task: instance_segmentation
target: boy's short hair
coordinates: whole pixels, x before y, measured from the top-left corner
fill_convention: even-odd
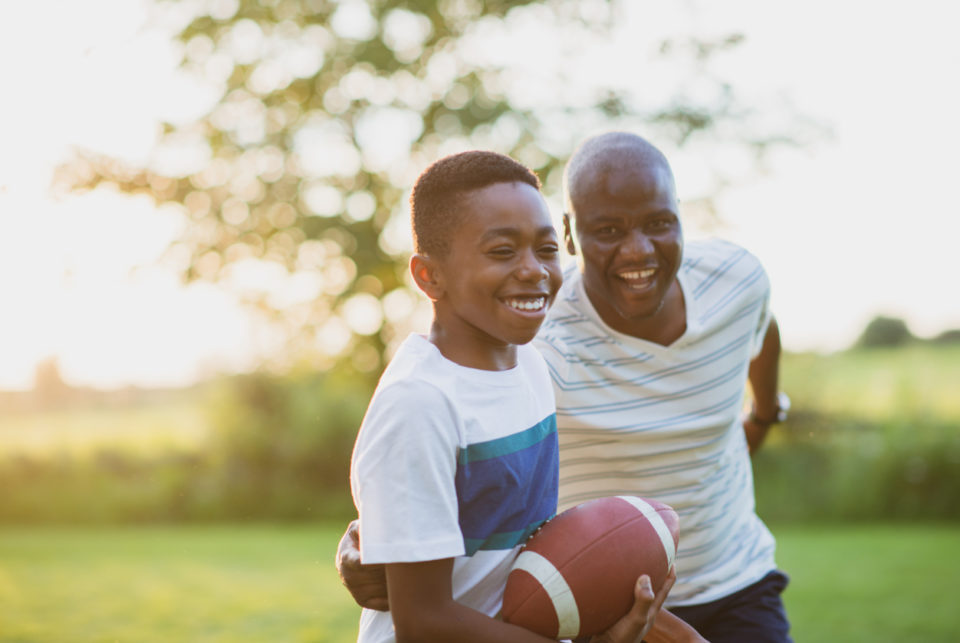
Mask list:
[[[416,180],[410,199],[413,236],[416,252],[437,257],[445,256],[450,248],[452,237],[463,216],[462,200],[468,192],[499,183],[523,182],[540,190],[540,180],[530,169],[508,156],[494,152],[473,150],[450,155],[437,160],[425,169]]]

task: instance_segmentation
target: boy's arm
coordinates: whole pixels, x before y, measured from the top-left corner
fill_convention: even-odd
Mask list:
[[[546,643],[552,640],[527,630],[489,617],[453,600],[451,586],[453,558],[414,563],[394,563],[385,565],[388,589],[391,596],[391,611],[398,643],[409,641],[428,641],[468,643],[481,642],[530,643]],[[635,590],[635,602],[629,613],[603,634],[593,637],[592,641],[598,643],[632,643],[640,639],[649,630],[672,584],[673,575],[658,595],[654,596],[648,577],[642,576]]]
[[[358,520],[350,523],[339,544],[336,561],[338,571],[343,584],[350,592],[356,602],[363,607],[384,611],[390,609],[385,565],[377,564],[363,565],[360,561]],[[704,641],[693,629],[679,618],[660,608],[676,577],[672,570],[668,581],[647,611],[643,613],[644,599],[638,596],[632,614],[646,619],[648,633],[644,636],[650,643],[659,642]],[[446,588],[446,594],[437,600],[444,603],[450,595],[449,586],[450,572],[444,572],[442,581]],[[612,628],[607,639],[595,638],[596,643],[605,640],[615,640],[619,632]],[[625,618],[616,627],[629,629],[633,624]],[[390,567],[410,567],[427,563],[392,565]],[[458,608],[467,610],[484,619],[483,615],[456,604]],[[403,575],[404,570],[393,571],[395,582],[398,574]],[[437,589],[438,585],[434,583],[433,588]],[[428,604],[425,600],[420,606]],[[654,617],[658,617],[655,624]]]

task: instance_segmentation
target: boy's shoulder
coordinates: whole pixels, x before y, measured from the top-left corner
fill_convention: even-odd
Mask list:
[[[441,397],[454,403],[463,391],[491,387],[498,389],[539,377],[549,378],[546,372],[546,366],[539,352],[530,344],[518,346],[518,368],[511,371],[483,371],[459,365],[445,358],[438,348],[422,335],[411,334],[401,344],[381,376],[374,398],[381,397],[388,393],[395,394],[402,392],[407,395],[417,390],[416,397],[437,400]]]
[[[371,403],[379,398],[401,395],[415,399],[438,399],[447,397],[449,378],[444,376],[445,360],[436,348],[423,335],[411,334],[400,345],[383,372],[378,383]]]

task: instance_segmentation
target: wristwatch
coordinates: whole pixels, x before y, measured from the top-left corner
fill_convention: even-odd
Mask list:
[[[785,392],[780,391],[777,395],[777,407],[775,415],[772,419],[759,418],[756,414],[755,407],[752,408],[749,416],[750,420],[758,424],[768,426],[786,421],[791,404],[790,399]]]

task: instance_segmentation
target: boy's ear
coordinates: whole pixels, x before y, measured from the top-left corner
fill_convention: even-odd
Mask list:
[[[569,213],[563,213],[563,233],[566,249],[570,255],[576,255],[576,244],[575,246],[572,230],[572,225]]]
[[[420,254],[414,254],[410,260],[409,267],[414,280],[417,285],[424,294],[432,301],[437,301],[443,294],[442,274],[437,261],[429,256]]]

